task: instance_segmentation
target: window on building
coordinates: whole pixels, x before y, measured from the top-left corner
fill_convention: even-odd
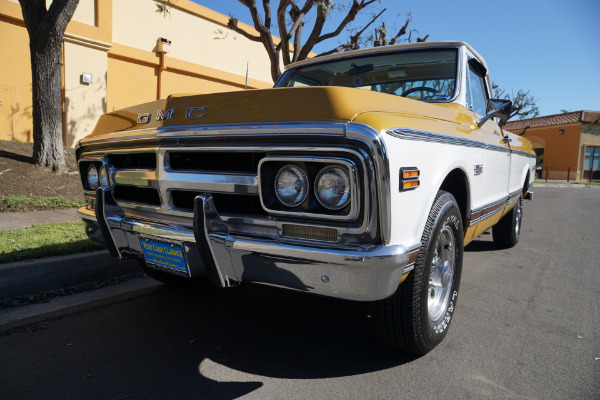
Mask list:
[[[600,179],[600,146],[586,146],[584,162],[584,179],[590,179],[590,172],[594,173],[592,179]]]

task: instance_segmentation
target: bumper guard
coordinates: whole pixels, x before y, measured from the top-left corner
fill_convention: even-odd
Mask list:
[[[193,228],[146,223],[127,217],[114,200],[109,188],[99,188],[96,192],[96,204],[94,210],[84,207],[79,209],[79,214],[86,223],[88,235],[95,240],[104,242],[115,258],[143,257],[139,237],[141,235],[183,243],[191,277],[208,275],[211,283],[223,287],[235,286],[244,281],[260,283],[344,299],[367,301],[383,299],[394,293],[405,274],[412,270],[417,253],[418,245],[410,247],[399,245],[377,246],[356,250],[345,250],[295,245],[232,235],[216,210],[211,194],[203,194],[195,197]]]

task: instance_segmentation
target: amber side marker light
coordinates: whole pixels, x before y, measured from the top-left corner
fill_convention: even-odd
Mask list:
[[[400,169],[400,183],[399,187],[401,191],[410,190],[418,188],[420,184],[420,172],[418,168],[414,167],[405,167]]]

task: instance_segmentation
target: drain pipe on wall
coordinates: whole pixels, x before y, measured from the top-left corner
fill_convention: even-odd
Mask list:
[[[247,60],[247,64],[245,80],[245,85],[244,89],[247,90],[248,77],[249,65],[249,60]]]
[[[167,47],[171,45],[171,41],[163,37],[159,37],[157,41],[156,51],[159,56],[159,64],[157,74],[157,89],[156,100],[161,100],[162,84],[162,73],[166,68],[165,56],[167,52],[166,46]]]

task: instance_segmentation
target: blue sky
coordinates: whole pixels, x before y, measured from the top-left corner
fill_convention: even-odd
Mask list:
[[[557,114],[562,109],[573,110],[600,110],[600,5],[600,0],[511,0],[497,1],[457,0],[453,1],[441,0],[381,0],[380,5],[376,2],[354,25],[359,28],[366,23],[372,13],[388,8],[382,17],[390,31],[398,30],[406,19],[408,12],[412,13],[411,28],[419,30],[419,36],[430,35],[428,41],[445,40],[465,41],[478,51],[487,61],[492,79],[508,92],[516,92],[520,89],[529,90],[538,100],[540,115]],[[192,0],[197,3],[226,15],[232,14],[241,21],[251,24],[250,12],[235,0]],[[329,50],[348,37],[343,34],[314,49],[318,52]],[[333,30],[335,19],[340,17],[341,13],[333,14],[330,25],[324,30]],[[341,4],[348,0],[337,0]]]

